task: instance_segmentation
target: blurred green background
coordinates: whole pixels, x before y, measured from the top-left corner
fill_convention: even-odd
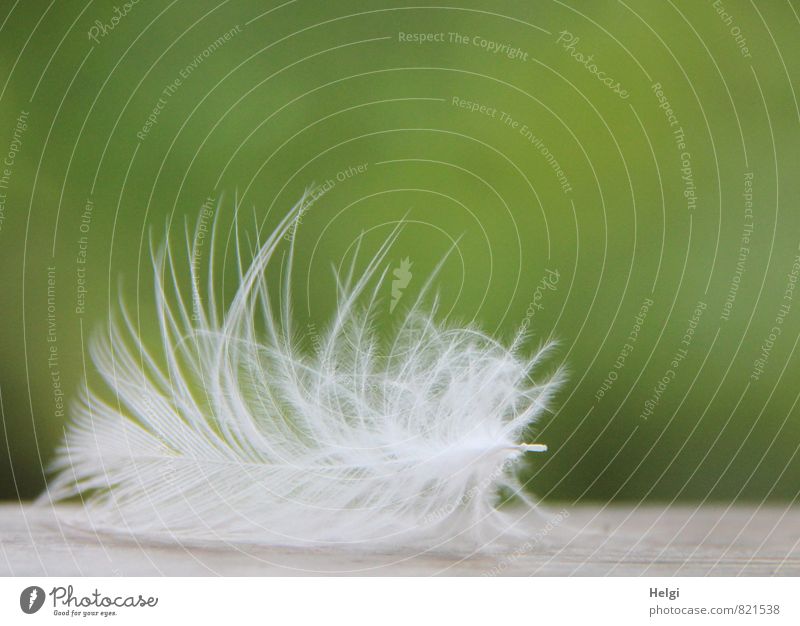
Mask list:
[[[3,426],[0,453],[0,498],[34,497],[45,485],[45,472],[84,377],[94,377],[85,346],[123,296],[157,346],[152,315],[150,240],[182,239],[185,222],[194,226],[208,197],[220,209],[220,261],[232,252],[229,236],[238,200],[240,230],[254,238],[256,222],[269,231],[309,185],[330,187],[308,210],[297,233],[296,308],[300,328],[322,325],[334,302],[330,266],[343,262],[362,231],[372,251],[403,216],[409,222],[389,256],[390,269],[407,257],[412,264],[403,297],[410,301],[436,263],[459,240],[437,283],[452,320],[476,322],[507,342],[522,324],[532,332],[525,349],[555,335],[571,377],[537,434],[551,449],[524,469],[532,491],[551,500],[795,500],[800,489],[797,339],[800,332],[800,293],[793,290],[800,264],[800,132],[800,7],[789,1],[459,1],[457,5],[375,1],[211,2],[207,1],[63,2],[6,0],[0,8],[0,147],[5,163],[0,182],[0,392]],[[382,328],[391,329],[389,280]]]

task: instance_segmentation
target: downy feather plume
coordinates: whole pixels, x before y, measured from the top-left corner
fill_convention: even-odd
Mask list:
[[[523,436],[545,409],[560,380],[560,370],[535,383],[530,376],[553,346],[547,343],[528,359],[518,355],[519,336],[509,349],[475,327],[453,327],[437,320],[432,275],[401,317],[389,340],[378,337],[373,313],[389,269],[381,268],[400,229],[396,229],[358,276],[354,259],[345,273],[334,273],[338,297],[336,310],[309,350],[292,324],[290,288],[296,221],[308,199],[304,197],[245,264],[236,226],[239,286],[223,313],[218,303],[213,253],[218,227],[211,226],[207,278],[202,280],[197,263],[190,263],[191,293],[179,278],[175,255],[167,243],[153,252],[156,306],[162,345],[147,345],[123,304],[105,333],[90,344],[91,359],[111,390],[112,402],[88,388],[72,406],[73,419],[54,463],[56,474],[42,499],[55,502],[79,496],[85,505],[76,522],[91,530],[171,541],[211,540],[289,545],[392,546],[440,547],[466,541],[474,548],[524,530],[517,517],[498,505],[500,490],[510,490],[531,506],[535,505],[516,478],[516,465],[526,452],[546,450],[545,445],[524,443]],[[273,293],[264,272],[273,260],[282,263],[280,293]],[[187,228],[186,243],[190,261],[199,258],[197,231],[192,244]]]

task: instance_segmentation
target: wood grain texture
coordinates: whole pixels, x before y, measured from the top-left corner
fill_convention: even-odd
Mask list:
[[[189,545],[145,544],[64,529],[52,509],[4,503],[0,507],[0,574],[20,576],[92,576],[291,575],[525,575],[567,576],[572,575],[694,575],[800,575],[800,507],[711,506],[581,506],[562,509],[568,514],[562,523],[548,527],[545,522],[531,526],[530,541],[505,551],[487,555],[393,552],[370,553],[324,549],[295,549],[221,544]]]

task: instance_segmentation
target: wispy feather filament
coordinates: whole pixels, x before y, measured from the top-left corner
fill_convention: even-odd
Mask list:
[[[192,293],[188,297],[180,287],[175,256],[168,244],[155,251],[156,307],[163,342],[157,353],[145,344],[125,307],[107,335],[91,344],[91,357],[118,401],[110,402],[87,390],[72,407],[73,420],[60,451],[48,497],[57,500],[82,495],[89,524],[96,529],[164,538],[239,541],[303,545],[324,543],[438,546],[451,540],[488,541],[513,531],[513,518],[497,506],[498,489],[521,490],[512,466],[524,453],[546,451],[544,444],[520,443],[524,432],[541,415],[561,380],[560,370],[536,384],[530,375],[551,349],[550,343],[526,359],[474,327],[454,328],[437,321],[432,276],[407,309],[387,345],[378,338],[372,314],[388,269],[381,269],[398,232],[387,239],[360,275],[355,276],[355,261],[344,275],[337,275],[338,308],[326,327],[317,328],[313,351],[302,349],[292,322],[290,286],[295,237],[282,241],[308,198],[303,198],[259,249],[246,269],[238,247],[239,286],[224,314],[215,297],[214,259],[210,258],[205,294],[196,264],[190,263]],[[281,248],[284,270],[278,299],[265,278],[265,269]],[[212,227],[207,249],[212,257],[218,228]],[[188,259],[195,253],[187,235]]]

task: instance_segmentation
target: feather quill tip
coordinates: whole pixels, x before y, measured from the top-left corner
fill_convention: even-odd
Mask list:
[[[536,443],[536,444],[525,443],[520,445],[517,447],[521,450],[529,452],[547,452],[549,447],[545,444],[540,444]]]

